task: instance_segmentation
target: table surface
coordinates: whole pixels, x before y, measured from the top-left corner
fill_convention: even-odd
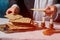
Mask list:
[[[17,39],[25,39],[34,40],[32,39],[36,40],[34,39],[39,40],[60,40],[60,33],[53,33],[55,34],[48,36],[50,35],[43,35],[42,31],[43,33],[43,30],[36,30],[34,31],[23,32],[13,33],[8,33],[8,34],[0,31],[0,38],[13,38],[14,40]],[[54,23],[54,28],[56,29],[60,29],[60,23]],[[49,24],[50,23],[46,21],[46,26],[47,28]],[[39,21],[36,22],[41,23]]]

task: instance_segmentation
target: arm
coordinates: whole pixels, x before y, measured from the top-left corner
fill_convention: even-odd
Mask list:
[[[10,4],[9,2],[10,6],[11,8],[12,6],[15,7],[19,7],[17,4],[17,0],[9,0]]]
[[[49,15],[53,14],[53,21],[58,22],[60,22],[60,4],[53,4],[55,5],[48,6],[45,11],[47,16],[51,16]]]
[[[10,14],[10,13],[14,14],[18,14],[20,10],[18,5],[17,4],[17,0],[10,0],[10,8],[7,9],[6,14]]]
[[[53,19],[54,17],[54,21],[59,22],[60,22],[60,4],[55,4],[54,6],[58,7],[57,8],[57,12],[54,16]]]
[[[16,0],[9,0],[10,3],[9,3],[11,7],[14,3],[15,4],[18,2]]]

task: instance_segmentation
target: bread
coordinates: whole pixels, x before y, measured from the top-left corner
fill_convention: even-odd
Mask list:
[[[31,18],[24,17],[20,15],[15,15],[9,14],[4,17],[7,17],[9,20],[10,18],[10,22],[11,23],[7,24],[9,28],[9,31],[7,32],[11,32],[11,31],[13,32],[20,31],[18,32],[22,31],[26,31],[35,30],[36,28],[37,27],[32,24],[31,23]]]
[[[23,16],[21,15],[14,15],[16,19],[23,18]]]
[[[31,19],[30,18],[26,18],[20,15],[17,15],[9,14],[4,16],[7,17],[9,19],[10,19],[11,22],[17,22],[26,23],[30,23]]]
[[[30,23],[31,21],[31,19],[29,18],[23,18],[16,20],[15,20],[11,22],[15,22],[26,23]]]
[[[4,16],[8,18],[11,19],[15,19],[14,15],[10,14]]]
[[[25,31],[32,31],[36,29],[36,26],[30,24],[30,25],[27,24],[27,25],[22,26],[19,24],[19,25],[15,25],[11,23],[11,24],[7,24],[8,27],[9,27],[8,30],[6,31],[6,33],[12,33],[12,32],[25,32]],[[20,26],[19,25],[20,25]]]
[[[9,27],[9,29],[31,29],[33,27],[26,27],[28,26],[23,27],[21,26],[17,26],[9,24],[7,24]]]
[[[18,19],[24,17],[20,15],[18,15],[8,14],[4,16],[7,17],[9,19],[13,20]]]

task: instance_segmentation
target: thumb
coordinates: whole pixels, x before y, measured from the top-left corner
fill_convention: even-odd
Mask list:
[[[7,9],[6,14],[9,14],[13,12],[9,10],[8,10]]]

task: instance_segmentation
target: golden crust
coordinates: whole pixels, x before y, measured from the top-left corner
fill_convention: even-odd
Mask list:
[[[19,19],[11,22],[17,22],[26,23],[30,23],[31,19],[29,18],[23,18]]]
[[[11,22],[15,22],[26,23],[30,23],[31,19],[29,18],[24,18],[23,16],[19,15],[7,14],[9,15],[5,15],[6,18],[7,16],[8,20],[9,18]]]
[[[9,19],[13,20],[18,19],[24,17],[20,15],[18,15],[9,14],[4,16],[7,17]]]

